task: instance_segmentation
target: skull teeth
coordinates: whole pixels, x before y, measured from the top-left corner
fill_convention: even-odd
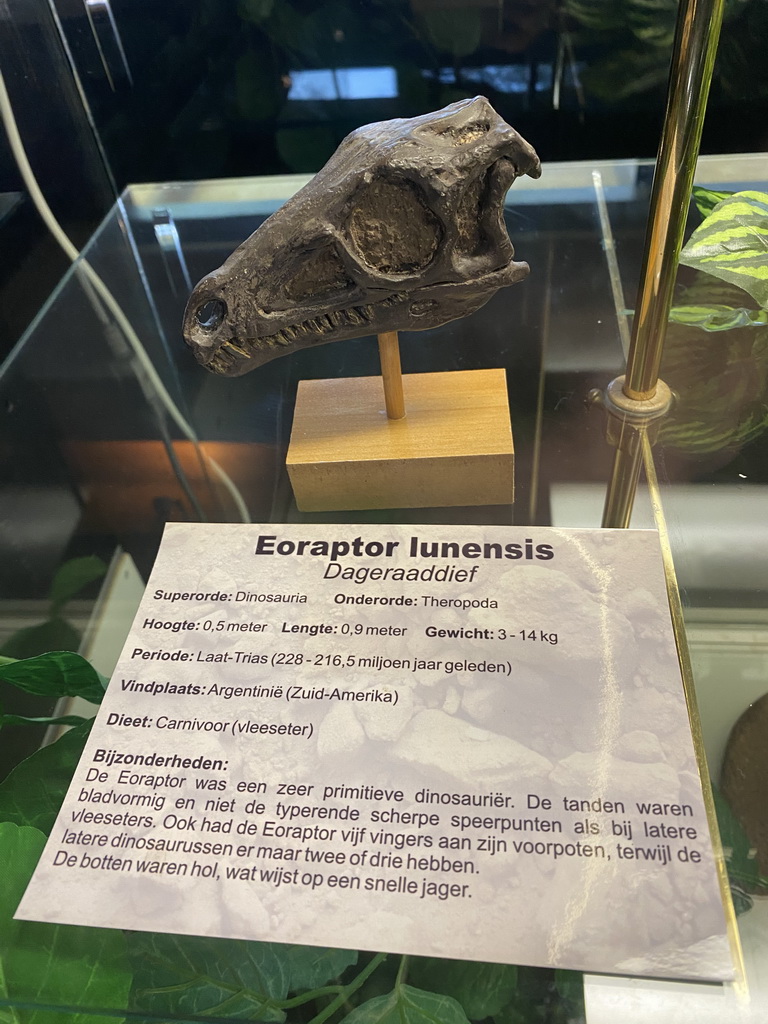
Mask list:
[[[248,357],[249,354],[247,350],[236,344],[231,340],[224,343],[220,348],[227,353],[231,353],[237,356],[243,356]]]
[[[328,334],[349,326],[357,327],[369,324],[374,320],[377,305],[387,307],[400,303],[404,299],[401,294],[393,294],[376,304],[367,304],[331,311],[292,325],[285,325],[272,334],[251,340],[247,340],[239,344],[232,340],[224,342],[207,364],[208,368],[216,372],[226,374],[240,359],[247,359],[256,352],[265,348],[272,348],[292,346],[309,335],[318,334]]]
[[[220,351],[207,363],[208,367],[220,373],[224,373],[234,364],[234,359],[227,356],[227,354]]]
[[[253,350],[265,346],[289,344],[305,335],[312,334],[326,334],[348,326],[360,326],[371,322],[375,315],[375,305],[367,304],[324,313],[295,324],[284,326],[273,334],[259,338],[247,343]],[[399,296],[391,296],[382,301],[381,305],[388,306],[399,300]]]

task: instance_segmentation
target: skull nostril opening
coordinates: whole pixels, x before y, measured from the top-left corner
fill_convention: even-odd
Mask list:
[[[213,331],[223,323],[227,310],[226,304],[221,299],[210,299],[202,304],[196,309],[195,316],[198,325],[203,329],[209,331]]]

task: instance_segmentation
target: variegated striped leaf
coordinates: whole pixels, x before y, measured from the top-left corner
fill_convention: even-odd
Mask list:
[[[623,28],[626,23],[626,14],[622,0],[565,0],[565,11],[582,24],[598,30],[607,31]]]
[[[671,47],[673,41],[678,4],[677,0],[634,0],[626,6],[628,24],[634,35],[642,41],[651,45],[662,47]]]
[[[661,439],[664,444],[681,450],[703,454],[726,450],[735,451],[764,432],[768,426],[768,327],[735,329],[715,335],[699,328],[672,322],[668,328],[660,375],[679,396],[673,412],[661,427]]]
[[[686,286],[678,288],[674,304],[678,306],[725,306],[730,308],[749,307],[757,308],[757,304],[739,287],[729,282],[722,281],[708,274],[700,272],[694,272]]]
[[[755,191],[737,192],[719,203],[705,220],[695,231],[681,253],[680,262],[734,284],[745,290],[764,308],[768,308],[768,194]]]
[[[699,186],[694,186],[692,190],[692,197],[697,209],[703,218],[707,217],[717,205],[725,199],[735,193],[728,191],[715,191]]]
[[[743,307],[733,308],[725,305],[713,304],[711,305],[681,305],[672,307],[669,316],[671,322],[693,326],[711,332],[725,331],[740,327],[768,325],[768,310],[756,310]]]

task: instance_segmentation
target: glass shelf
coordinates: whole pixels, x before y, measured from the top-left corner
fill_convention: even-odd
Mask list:
[[[509,193],[505,216],[518,258],[530,262],[530,278],[498,295],[474,317],[425,333],[401,335],[404,372],[503,367],[507,374],[516,450],[516,502],[511,506],[306,514],[296,510],[284,466],[296,386],[301,379],[371,375],[378,371],[375,339],[358,339],[300,352],[233,381],[214,377],[200,370],[182,341],[179,325],[190,286],[221,261],[305,180],[300,176],[130,186],[82,253],[119,302],[141,344],[132,348],[79,264],[72,268],[0,370],[2,489],[0,493],[0,649],[17,656],[20,629],[38,628],[24,635],[24,655],[51,648],[50,586],[57,572],[76,558],[99,558],[104,565],[55,616],[71,641],[107,676],[114,665],[168,520],[240,521],[244,506],[253,522],[434,522],[598,527],[614,453],[605,440],[605,416],[585,402],[591,388],[602,388],[623,370],[629,309],[639,273],[652,168],[642,161],[548,165],[540,181],[519,180]],[[724,352],[720,333],[678,337],[669,370],[683,411],[702,406],[695,389],[719,377],[721,386],[706,428],[680,417],[662,434],[647,475],[658,475],[662,520],[654,519],[649,488],[642,483],[632,525],[661,527],[669,536],[680,584],[709,770],[716,783],[729,730],[750,703],[768,690],[767,434],[741,423],[765,395],[767,342],[756,345],[761,328],[750,328],[750,345],[732,338]],[[5,922],[6,991],[0,986],[0,1006],[54,1013],[161,1020],[282,1019],[275,1006],[263,1017],[254,999],[264,949],[258,945]],[[576,980],[528,970],[531,1008],[554,1020],[673,1021],[681,1005],[698,1020],[743,1021],[737,988],[585,976]],[[755,1022],[768,1013],[768,906],[759,900],[739,918]],[[723,189],[767,188],[764,157],[702,157],[696,182]],[[1,776],[52,735],[7,726],[0,755]],[[48,715],[53,702],[40,697],[22,701],[3,685],[5,712]],[[82,964],[101,964],[106,981],[83,984]],[[312,1015],[299,1005],[286,1011],[288,1021],[309,1021]],[[145,983],[149,961],[159,965],[152,985]],[[246,957],[249,968],[234,969],[232,957]]]

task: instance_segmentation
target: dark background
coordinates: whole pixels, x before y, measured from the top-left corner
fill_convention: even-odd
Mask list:
[[[0,61],[30,159],[51,206],[77,244],[83,243],[126,183],[317,171],[349,130],[370,121],[425,112],[464,97],[484,92],[501,114],[535,145],[543,161],[655,156],[677,4],[672,0],[479,0],[117,0],[87,5],[75,0],[0,0]],[[729,0],[701,149],[705,154],[768,150],[768,0]],[[27,199],[4,135],[0,133],[0,254],[0,359],[13,346],[67,266]],[[390,86],[350,93],[342,75],[346,68],[378,69]],[[305,79],[310,71],[323,72],[319,86]]]

